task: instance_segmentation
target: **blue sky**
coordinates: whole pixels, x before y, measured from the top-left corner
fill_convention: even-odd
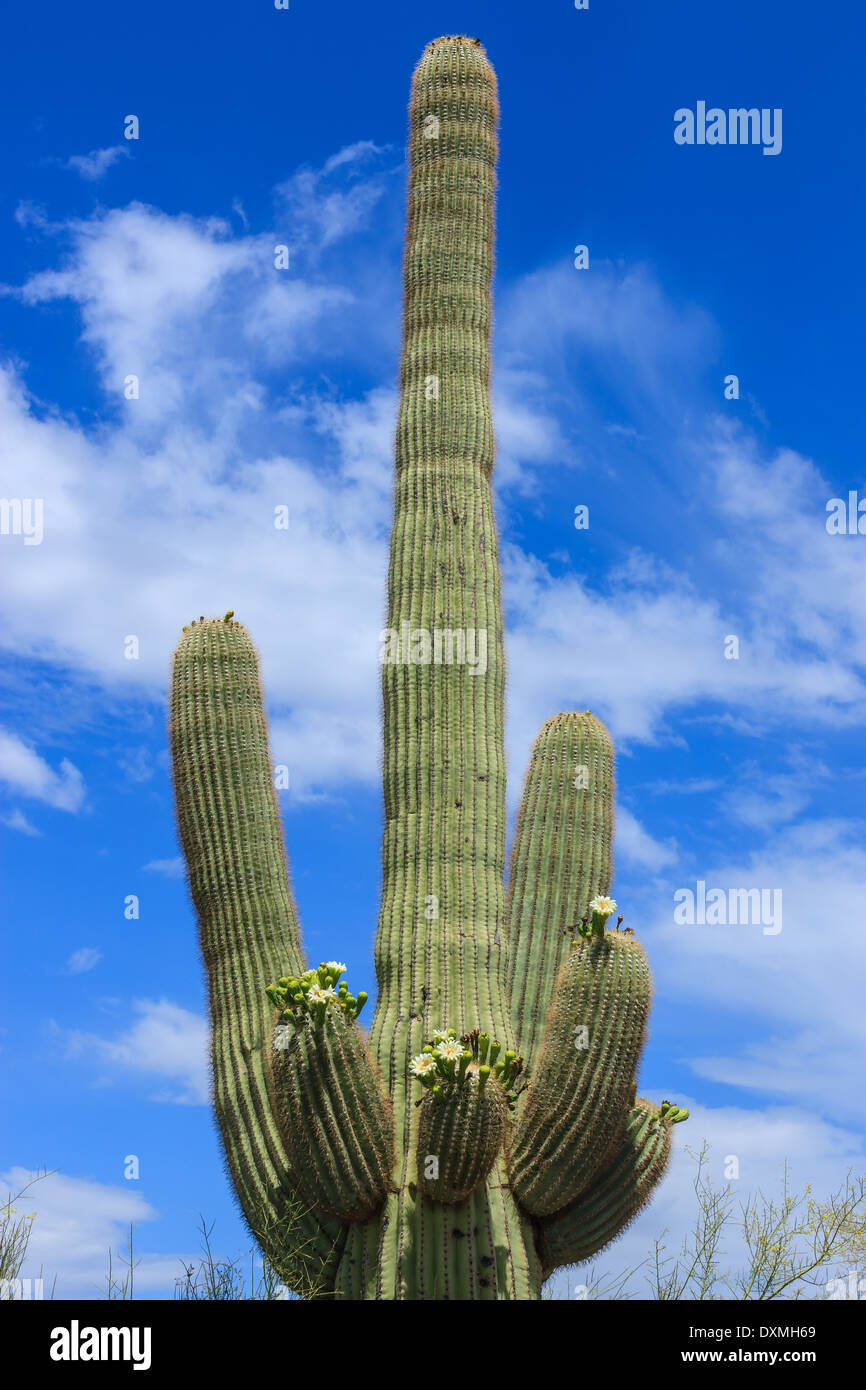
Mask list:
[[[863,346],[860,17],[841,5],[762,4],[556,4],[316,5],[294,0],[288,13],[261,3],[187,8],[155,2],[120,22],[115,6],[46,4],[7,15],[0,198],[0,458],[3,496],[44,498],[43,543],[3,534],[0,796],[8,928],[2,1029],[5,1134],[0,1170],[61,1169],[40,1194],[32,1250],[65,1294],[90,1294],[125,1223],[136,1222],[142,1292],[167,1293],[203,1211],[227,1253],[245,1248],[208,1110],[202,972],[178,855],[165,747],[165,684],[176,634],[191,617],[233,608],[257,638],[269,697],[275,760],[291,769],[282,804],[309,954],[346,959],[353,984],[372,991],[380,822],[377,640],[383,614],[398,353],[406,108],[411,71],[427,40],[449,31],[481,36],[498,75],[502,108],[495,331],[496,492],[508,621],[508,749],[513,804],[535,730],[555,710],[590,707],[608,721],[620,749],[616,897],[651,952],[658,990],[640,1091],[688,1102],[693,1116],[664,1191],[606,1262],[612,1270],[642,1257],[653,1233],[689,1215],[687,1142],[739,1157],[743,1189],[772,1184],[786,1154],[798,1179],[828,1189],[863,1158],[863,890],[866,856],[862,803],[866,670],[864,537],[826,534],[826,501],[866,487],[861,453]],[[783,152],[674,144],[674,110],[698,102],[783,109]],[[676,925],[672,894],[702,879],[712,886],[782,889],[784,927]],[[290,246],[290,270],[274,269],[274,245]],[[273,530],[276,504],[290,507],[289,531]],[[140,1179],[123,1179],[127,1154],[139,1155]],[[123,139],[127,114],[140,117],[140,139]],[[589,506],[589,530],[574,530],[575,505]],[[577,243],[589,246],[589,269],[572,267]],[[724,399],[727,374],[738,374],[740,399]],[[140,378],[139,400],[123,398],[127,375]],[[726,636],[739,637],[739,660],[724,659]],[[126,636],[139,638],[139,659],[124,659]],[[123,916],[128,894],[140,899],[138,920]]]

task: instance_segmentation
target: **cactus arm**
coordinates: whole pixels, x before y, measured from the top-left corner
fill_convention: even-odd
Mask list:
[[[212,1036],[213,1099],[229,1171],[247,1223],[280,1273],[285,1265],[286,1229],[298,1211],[296,1188],[269,1098],[268,1059],[275,1011],[263,991],[268,980],[303,969],[298,920],[289,880],[272,776],[265,715],[256,651],[245,629],[228,619],[193,624],[181,638],[174,660],[171,695],[170,734],[179,834],[186,861],[191,895],[199,918],[201,946],[208,975]],[[297,1216],[296,1244],[303,1247],[307,1266],[305,1283],[326,1284],[333,1277],[342,1237],[342,1226],[306,1211]]]
[[[636,1071],[644,1041],[651,996],[651,978],[647,958],[637,940],[618,931],[606,932],[602,921],[601,935],[578,939],[557,978],[544,1037],[513,1142],[510,1171],[512,1188],[521,1205],[535,1216],[551,1215],[571,1204],[589,1188],[619,1145],[632,1101]]]
[[[330,1005],[321,1019],[278,1028],[272,1056],[275,1107],[281,1135],[301,1194],[316,1211],[348,1221],[364,1220],[378,1210],[389,1187],[394,1163],[393,1127],[390,1103],[355,1020]]]
[[[510,861],[508,903],[509,923],[507,978],[512,1016],[520,1047],[532,1070],[556,976],[571,947],[567,928],[580,921],[594,895],[608,893],[611,879],[614,788],[614,752],[606,726],[588,712],[560,713],[545,723],[532,748]]]
[[[659,1108],[644,1100],[638,1100],[630,1112],[622,1139],[616,1154],[601,1176],[579,1200],[563,1212],[539,1223],[539,1244],[545,1280],[556,1268],[586,1261],[622,1234],[647,1204],[667,1167],[671,1151],[671,1125],[661,1118]]]

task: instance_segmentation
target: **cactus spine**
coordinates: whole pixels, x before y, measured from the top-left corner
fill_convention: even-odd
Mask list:
[[[607,1245],[645,1202],[668,1157],[670,1122],[633,1094],[651,987],[643,951],[594,912],[589,936],[577,929],[592,900],[608,893],[611,869],[613,754],[607,730],[589,712],[560,714],[543,727],[533,751],[505,893],[504,657],[498,558],[490,485],[495,450],[489,401],[497,98],[494,73],[478,41],[448,36],[429,44],[414,74],[410,107],[408,224],[404,268],[404,336],[396,452],[396,495],[388,580],[389,634],[383,653],[384,753],[383,889],[375,956],[379,991],[368,1040],[356,1021],[356,1003],[326,966],[306,971],[279,827],[256,654],[248,635],[232,614],[185,628],[175,657],[170,721],[178,820],[210,983],[215,1107],[231,1176],[246,1217],[273,1263],[290,1278],[311,1275],[324,1296],[348,1299],[535,1299],[544,1273]],[[287,1237],[283,1225],[300,1195],[305,1207]],[[588,1026],[588,1047],[578,1054],[572,1034]],[[432,1153],[439,1160],[438,1180],[424,1166]]]

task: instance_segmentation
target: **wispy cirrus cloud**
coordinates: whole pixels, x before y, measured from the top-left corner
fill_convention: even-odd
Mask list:
[[[0,817],[0,821],[8,828],[30,837],[41,837],[42,832],[30,822],[26,816],[18,808],[14,808]]]
[[[101,954],[97,949],[90,947],[82,947],[73,952],[66,961],[65,972],[70,975],[79,975],[88,972],[96,967],[102,958]]]
[[[143,871],[152,872],[169,879],[182,879],[185,871],[183,856],[175,856],[170,858],[150,860],[143,865]]]
[[[94,150],[86,155],[73,155],[66,160],[65,167],[77,173],[87,181],[98,181],[119,160],[130,155],[129,145],[117,145]]]
[[[866,1036],[861,984],[866,968],[866,942],[857,906],[866,880],[866,838],[861,820],[822,818],[813,811],[788,823],[763,825],[752,850],[740,855],[712,839],[702,846],[678,847],[675,865],[667,865],[644,889],[635,884],[635,906],[653,963],[661,1007],[707,1010],[716,1021],[718,1037],[737,1040],[713,1051],[688,1032],[681,1045],[682,1061],[697,1075],[740,1089],[760,1103],[780,1095],[835,1122],[866,1123],[866,1105],[861,1078]],[[778,894],[780,930],[768,933],[756,922],[683,924],[674,920],[675,890],[695,888],[699,879],[710,889],[765,889]]]
[[[302,245],[319,252],[365,226],[373,209],[386,193],[389,173],[369,170],[390,147],[376,145],[372,140],[362,140],[345,147],[328,158],[320,169],[303,166],[274,190],[277,203],[299,228]],[[402,162],[395,160],[396,169],[391,171],[391,179],[398,168],[402,180]],[[332,177],[338,171],[343,182],[336,182]]]
[[[208,1044],[209,1030],[203,1018],[165,999],[155,1000],[133,1000],[127,1026],[110,1037],[77,1030],[57,1030],[65,1040],[67,1059],[94,1065],[103,1084],[139,1075],[144,1081],[157,1079],[166,1084],[150,1095],[150,1100],[179,1104],[203,1105],[209,1100]]]

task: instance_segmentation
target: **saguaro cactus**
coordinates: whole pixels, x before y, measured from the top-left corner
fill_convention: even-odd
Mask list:
[[[447,36],[429,44],[414,75],[410,109],[410,168],[401,395],[396,444],[396,498],[388,582],[389,628],[381,640],[384,711],[384,880],[376,950],[378,1004],[366,1039],[339,962],[305,965],[279,824],[255,648],[232,614],[185,628],[174,661],[171,732],[179,826],[210,984],[215,1105],[230,1174],[249,1224],[285,1278],[330,1297],[349,1299],[534,1299],[552,1269],[589,1256],[612,1240],[645,1202],[668,1160],[671,1124],[686,1114],[637,1099],[635,1081],[651,993],[648,965],[634,934],[609,929],[614,756],[607,730],[589,711],[559,714],[544,726],[533,749],[513,850],[509,891],[505,887],[504,657],[498,558],[490,485],[494,448],[489,393],[497,99],[495,75],[478,40]]]

